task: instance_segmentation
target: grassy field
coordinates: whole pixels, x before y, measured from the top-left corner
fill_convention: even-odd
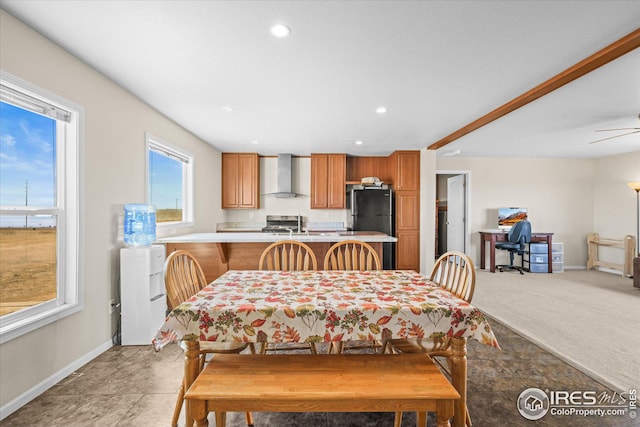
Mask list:
[[[56,297],[56,228],[27,229],[0,229],[0,316],[5,314],[52,299]]]
[[[156,212],[156,222],[163,222],[182,221],[182,209],[158,209]]]

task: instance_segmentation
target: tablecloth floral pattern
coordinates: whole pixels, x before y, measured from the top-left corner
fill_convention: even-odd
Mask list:
[[[192,335],[203,341],[270,342],[321,342],[355,340],[380,340],[402,338],[420,338],[441,341],[446,337],[462,337],[475,339],[489,346],[499,346],[488,322],[478,309],[447,292],[416,272],[407,270],[384,270],[380,271],[315,271],[293,272],[267,271],[229,271],[170,313],[153,341],[157,351],[170,342]]]

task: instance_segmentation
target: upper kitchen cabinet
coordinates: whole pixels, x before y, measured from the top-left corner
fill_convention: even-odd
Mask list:
[[[395,191],[412,190],[419,190],[420,184],[420,151],[395,151],[390,157],[390,167],[392,171],[394,187]]]
[[[344,209],[346,192],[345,188],[346,182],[346,154],[311,154],[311,200],[310,204],[312,209]]]
[[[360,183],[362,178],[367,177],[377,177],[386,184],[393,185],[393,180],[389,170],[389,158],[381,156],[347,156],[347,183],[355,184]]]
[[[258,209],[260,202],[259,192],[260,188],[259,179],[259,157],[257,153],[222,153],[222,209]]]

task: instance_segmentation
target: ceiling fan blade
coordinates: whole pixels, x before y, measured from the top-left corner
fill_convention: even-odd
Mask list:
[[[607,138],[601,139],[594,141],[588,143],[591,144],[607,140],[624,136],[637,133],[640,133],[640,130],[635,130],[635,131],[613,136]]]
[[[595,130],[595,132],[599,132],[614,131],[634,130],[640,130],[640,128],[618,128],[616,129],[607,129]]]

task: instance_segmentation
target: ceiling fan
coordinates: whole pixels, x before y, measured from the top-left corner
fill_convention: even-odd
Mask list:
[[[595,132],[600,132],[623,131],[627,131],[627,132],[612,136],[594,141],[593,141],[588,144],[591,144],[611,139],[619,137],[637,133],[640,133],[640,127],[635,127],[633,128],[627,128],[607,129],[595,130]],[[640,114],[638,117],[639,121],[640,119]]]

